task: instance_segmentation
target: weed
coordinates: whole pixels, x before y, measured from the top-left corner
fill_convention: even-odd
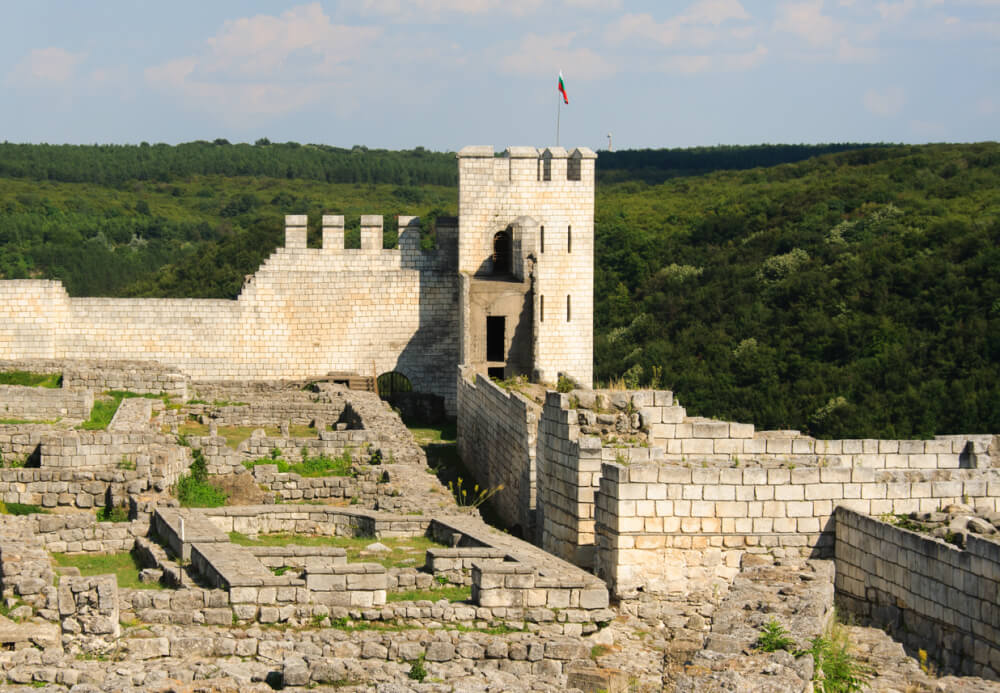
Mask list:
[[[774,652],[780,650],[784,650],[795,653],[795,643],[793,639],[788,636],[788,632],[777,620],[772,618],[762,629],[755,646],[759,650],[765,652]]]
[[[102,507],[97,510],[97,519],[101,522],[129,522],[129,514],[128,507],[124,505],[113,506],[109,504]]]
[[[470,489],[464,488],[462,477],[457,477],[456,482],[448,482],[448,488],[455,497],[458,504],[465,507],[478,508],[492,497],[505,488],[504,483],[492,488],[481,488],[475,483],[469,494]]]
[[[125,471],[135,470],[136,466],[135,461],[131,460],[126,456],[123,455],[117,466],[119,470],[127,470]]]
[[[113,395],[110,397],[105,397],[95,400],[91,410],[89,419],[77,427],[82,430],[105,430],[114,416],[121,402],[124,397],[120,395]]]
[[[590,658],[596,662],[598,658],[607,654],[613,651],[613,650],[610,646],[602,644],[597,644],[591,647],[590,654]]]
[[[182,507],[219,507],[225,504],[228,496],[224,491],[210,484],[207,480],[207,464],[201,449],[192,449],[193,459],[188,473],[178,479],[175,489],[176,495]]]
[[[811,648],[805,652],[813,655],[815,662],[815,677],[816,689],[821,693],[860,693],[871,676],[871,672],[856,660],[848,651],[849,646],[845,629],[835,623],[827,636],[818,636],[811,641]]]
[[[576,382],[571,378],[564,375],[560,374],[557,381],[557,391],[561,393],[568,393],[577,388],[578,386]]]
[[[927,650],[921,649],[918,652],[918,657],[919,665],[922,671],[929,676],[936,676],[936,668],[933,662],[929,662]]]
[[[410,669],[408,674],[409,679],[421,682],[426,678],[427,674],[426,668],[424,666],[424,655],[422,654],[417,659],[410,661]]]

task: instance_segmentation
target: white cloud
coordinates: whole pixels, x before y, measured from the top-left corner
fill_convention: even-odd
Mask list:
[[[82,53],[71,53],[59,47],[50,47],[33,50],[13,67],[7,76],[7,82],[12,85],[23,86],[42,86],[46,83],[59,84],[66,82],[75,75],[77,67],[87,54]]]
[[[636,38],[643,38],[665,45],[670,45],[682,40],[698,45],[706,45],[717,40],[721,35],[713,29],[728,21],[749,21],[750,16],[738,0],[699,0],[679,14],[663,22],[658,22],[648,13],[634,14],[630,13],[623,16],[608,29],[608,38],[614,42],[623,42]]]
[[[713,71],[718,72],[735,72],[749,70],[760,64],[768,54],[768,49],[763,44],[759,44],[752,50],[747,52],[723,54],[677,55],[669,56],[660,63],[660,69],[665,72],[684,74],[694,74]]]
[[[873,114],[886,117],[896,115],[901,111],[905,101],[905,96],[902,88],[897,86],[893,86],[880,91],[870,87],[865,93],[863,99],[863,103],[866,110]]]
[[[567,80],[576,79],[601,79],[611,76],[617,71],[615,66],[602,56],[587,47],[571,47],[576,34],[563,34],[545,35],[529,34],[523,37],[518,47],[506,55],[501,62],[502,69],[507,72],[528,75],[536,75],[547,70],[555,74],[555,70],[563,69]]]
[[[778,15],[774,26],[776,30],[791,33],[798,36],[814,46],[831,45],[840,30],[840,24],[830,16],[823,14],[823,0],[809,0],[805,2],[787,3],[778,8]]]
[[[563,0],[564,5],[568,7],[591,10],[613,10],[622,8],[623,0]]]
[[[361,6],[362,12],[377,14],[399,20],[417,20],[436,19],[442,15],[453,14],[478,15],[497,12],[521,16],[535,12],[542,6],[542,0],[364,0]]]
[[[150,84],[178,94],[193,108],[218,113],[235,120],[255,115],[272,115],[294,111],[325,96],[349,79],[348,66],[366,51],[373,52],[369,44],[381,34],[378,28],[334,25],[318,2],[293,8],[278,16],[260,15],[225,22],[221,30],[206,41],[206,50],[199,55],[182,57],[145,69],[145,78]]]

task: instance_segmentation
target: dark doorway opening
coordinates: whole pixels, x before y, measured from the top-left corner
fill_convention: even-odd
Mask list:
[[[388,400],[394,395],[401,393],[407,393],[412,391],[412,385],[409,379],[403,374],[396,371],[391,371],[379,375],[377,379],[377,385],[378,393],[382,399]]]
[[[492,256],[493,270],[493,274],[509,274],[511,271],[511,257],[512,251],[511,236],[508,231],[503,231],[495,234],[493,241],[493,252]]]
[[[502,367],[488,367],[487,374],[490,379],[501,380],[505,380],[505,368],[501,366]]]
[[[486,316],[486,360],[496,362],[505,360],[505,316]]]

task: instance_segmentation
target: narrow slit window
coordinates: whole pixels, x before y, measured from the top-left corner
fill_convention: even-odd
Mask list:
[[[571,299],[570,295],[567,295],[566,300],[566,308],[567,322],[571,322]]]
[[[540,228],[540,253],[544,253],[545,241],[545,228],[543,224]]]
[[[540,296],[540,322],[544,322],[544,306],[545,308],[544,299],[544,295]]]
[[[567,253],[572,253],[572,227],[568,225],[567,230]]]

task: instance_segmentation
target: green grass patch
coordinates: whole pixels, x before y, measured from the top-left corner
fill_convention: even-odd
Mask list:
[[[437,425],[407,426],[418,445],[423,446],[427,445],[455,443],[457,439],[457,425],[455,421],[451,420]]]
[[[62,418],[57,418],[49,420],[26,419],[12,418],[0,418],[0,425],[10,425],[33,424],[51,425],[59,422]]]
[[[401,538],[396,537],[390,538],[326,536],[281,533],[260,535],[255,538],[236,532],[232,532],[228,535],[233,543],[244,546],[285,546],[289,545],[312,546],[332,546],[346,549],[348,562],[378,562],[387,568],[423,565],[426,551],[430,548],[448,548],[426,536],[420,536]],[[365,547],[377,541],[388,547],[391,551],[361,556]],[[442,590],[433,590],[436,594]]]
[[[0,502],[0,514],[5,514],[10,515],[21,516],[33,514],[49,514],[50,511],[37,505],[32,504],[12,503],[6,503]]]
[[[129,522],[129,514],[128,507],[124,505],[114,506],[107,505],[97,509],[96,513],[98,521],[103,522]]]
[[[297,463],[290,463],[280,457],[280,452],[275,449],[270,456],[251,461],[244,462],[244,466],[249,470],[259,465],[277,465],[278,471],[282,473],[295,473],[305,477],[346,476],[353,476],[354,472],[352,468],[353,461],[350,450],[345,450],[340,456],[333,458],[323,455],[309,458],[307,450],[303,447],[302,454],[302,461]]]
[[[267,436],[279,436],[279,430],[274,427],[244,426],[219,426],[218,435],[225,438],[227,446],[233,449],[237,449],[239,445],[250,437],[253,431],[263,427]],[[209,425],[188,421],[178,426],[178,434],[186,436],[207,436],[209,432]]]
[[[445,598],[450,602],[465,602],[471,600],[471,586],[450,586],[435,589],[415,590],[410,590],[399,592],[388,592],[386,596],[387,602],[418,601],[424,600],[431,601],[438,601]]]
[[[139,572],[143,567],[132,552],[120,552],[107,554],[79,554],[51,553],[53,559],[58,566],[75,567],[79,569],[82,576],[90,576],[108,574],[116,575],[119,588],[138,589],[163,589],[158,583],[141,583],[138,578]]]
[[[0,372],[0,385],[15,385],[33,387],[40,387],[53,389],[60,388],[62,384],[62,373],[37,373],[18,370],[10,371]]]

